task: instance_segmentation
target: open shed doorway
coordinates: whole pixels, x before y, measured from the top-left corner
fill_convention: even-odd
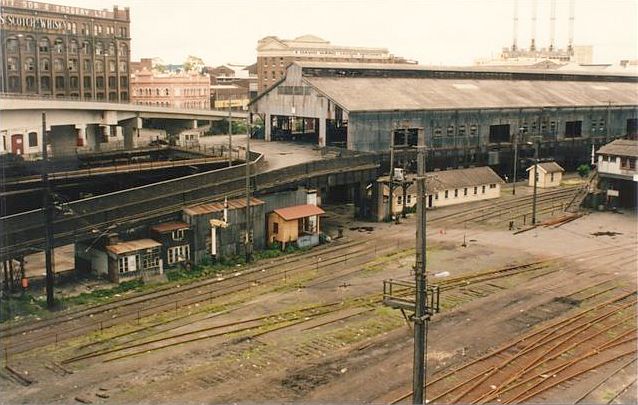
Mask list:
[[[319,126],[318,119],[302,117],[286,116],[273,116],[272,119],[271,136],[273,141],[292,141],[305,143],[318,144],[318,130]]]

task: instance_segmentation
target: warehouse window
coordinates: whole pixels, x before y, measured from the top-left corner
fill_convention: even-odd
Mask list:
[[[458,128],[458,135],[460,136],[464,136],[465,134],[465,125],[460,125]]]
[[[64,44],[62,39],[59,38],[55,40],[54,44],[53,49],[55,53],[62,53],[64,50]]]
[[[30,76],[26,76],[26,90],[29,91],[36,91],[36,80],[34,76],[28,75]]]
[[[436,137],[440,137],[442,134],[441,128],[440,127],[436,127],[434,130],[434,136]]]
[[[69,79],[70,86],[68,86],[72,89],[78,89],[79,85],[79,78],[76,76],[71,76]]]
[[[447,136],[454,136],[454,127],[453,125],[449,125],[447,128]]]
[[[470,135],[477,135],[478,128],[477,125],[471,125],[470,128]]]
[[[35,40],[33,37],[29,36],[28,35],[25,39],[25,51],[30,53],[35,51]]]
[[[50,81],[50,77],[46,76],[41,76],[41,90],[50,90],[51,85]]]
[[[490,125],[489,142],[492,143],[509,142],[510,138],[510,124],[500,124],[498,125]]]
[[[74,39],[70,41],[69,46],[69,52],[72,53],[77,53],[78,49],[78,42]]]
[[[35,63],[34,59],[29,57],[30,58],[26,58],[25,62],[24,67],[26,71],[34,71],[35,69]]]
[[[565,138],[572,138],[581,137],[582,125],[582,121],[567,121],[565,124]]]
[[[64,69],[64,64],[62,59],[58,58],[56,58],[55,60],[54,58],[53,68],[54,66],[54,71],[59,72],[63,71]]]
[[[63,89],[65,86],[65,77],[63,76],[56,76],[55,81],[56,90],[57,89]]]
[[[16,58],[11,57],[7,59],[7,67],[8,71],[17,71],[18,69],[17,65],[18,63]]]
[[[7,52],[18,52],[19,47],[19,43],[17,38],[13,37],[7,40],[6,46]]]
[[[42,52],[47,52],[49,51],[50,43],[48,38],[42,38],[39,42],[39,51]]]

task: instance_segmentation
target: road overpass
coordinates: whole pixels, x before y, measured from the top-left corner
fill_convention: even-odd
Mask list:
[[[187,110],[168,107],[149,106],[126,103],[94,102],[54,98],[49,99],[35,98],[5,94],[0,96],[0,111],[2,115],[0,122],[0,153],[11,153],[27,156],[40,154],[42,147],[42,112],[46,113],[46,127],[49,132],[52,154],[59,155],[113,149],[117,147],[132,148],[136,146],[143,120],[161,120],[164,127],[175,132],[185,129],[196,128],[199,120],[207,122],[228,118],[228,112],[217,110]],[[244,120],[248,117],[246,112],[231,112],[231,119]]]
[[[65,208],[66,214],[56,215],[53,226],[55,246],[61,246],[83,240],[94,238],[97,233],[115,224],[120,229],[128,229],[149,224],[180,211],[183,207],[205,201],[242,196],[245,191],[245,163],[234,166],[192,175],[84,199],[67,204]],[[251,187],[254,193],[259,193],[297,186],[320,188],[344,186],[363,188],[378,176],[379,156],[372,154],[357,154],[348,152],[344,155],[333,153],[333,157],[266,170],[265,156],[254,152],[251,156]],[[42,209],[38,209],[0,218],[0,229],[2,236],[0,251],[0,258],[18,257],[30,251],[42,249],[44,245],[44,218]]]

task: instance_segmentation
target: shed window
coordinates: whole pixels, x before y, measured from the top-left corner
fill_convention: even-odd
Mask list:
[[[482,194],[484,194],[486,190],[486,188],[484,184],[482,187]]]
[[[33,147],[38,145],[37,133],[35,132],[31,132],[28,134],[29,146],[32,147]]]
[[[496,184],[490,184],[490,189],[495,189],[496,188]]]
[[[449,190],[445,190],[444,194],[444,198],[447,199],[449,196]]]
[[[178,229],[173,231],[172,232],[172,239],[177,241],[178,240],[182,240],[184,237],[185,233],[185,229]]]
[[[455,189],[454,192],[454,197],[458,197],[458,189]]]
[[[477,195],[478,187],[476,186],[475,185],[473,191],[474,195]]]
[[[464,196],[467,196],[468,194],[468,189],[466,188],[464,188]]]
[[[273,225],[273,234],[278,234],[279,228],[279,224],[276,222],[274,222]]]

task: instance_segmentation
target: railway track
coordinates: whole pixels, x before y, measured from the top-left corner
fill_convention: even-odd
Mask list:
[[[265,284],[279,281],[284,277],[292,277],[302,272],[319,270],[370,255],[369,241],[357,241],[334,246],[328,252],[325,248],[282,261],[261,265],[239,272],[228,274],[223,277],[206,280],[183,286],[169,286],[158,291],[154,291],[71,312],[62,316],[15,328],[4,327],[2,339],[8,353],[13,354],[89,332],[102,331],[110,327],[127,322],[138,321],[142,318],[168,311],[177,311],[181,308],[231,295],[252,288],[257,284]]]
[[[634,313],[636,290],[622,294],[546,324],[515,340],[490,351],[485,355],[454,369],[438,375],[427,382],[428,402],[451,403],[519,403],[526,402],[543,394],[560,384],[578,377],[599,366],[626,359],[636,353],[636,329]],[[393,400],[392,404],[406,400],[413,394],[409,392]],[[571,294],[576,297],[595,286],[591,286]]]
[[[101,361],[108,362],[123,359],[184,344],[246,332],[250,334],[241,336],[244,339],[256,336],[251,332],[267,326],[267,330],[258,333],[264,334],[290,326],[298,325],[305,322],[312,322],[320,317],[354,309],[361,309],[362,313],[372,309],[382,301],[382,294],[374,293],[342,301],[334,302],[317,306],[311,306],[284,312],[268,314],[229,323],[223,323],[187,331],[174,333],[174,331],[193,323],[191,321],[165,327],[161,327],[149,333],[143,335],[133,336],[129,333],[105,339],[82,346],[80,350],[96,346],[103,346],[62,360],[62,364],[71,364],[76,362],[111,356]],[[458,289],[495,280],[514,276],[529,272],[545,269],[547,261],[540,261],[502,269],[492,270],[456,277],[446,280],[444,290]],[[336,274],[331,277],[336,280],[344,274]],[[205,319],[216,317],[221,314],[212,314]],[[321,277],[321,283],[327,281],[327,277]],[[118,339],[126,336],[125,340]],[[354,316],[350,314],[345,317]]]
[[[445,223],[460,224],[467,222],[481,222],[501,216],[505,216],[508,220],[523,217],[524,213],[518,213],[522,209],[526,213],[531,211],[531,205],[533,196],[529,195],[514,198],[502,201],[492,201],[478,206],[474,205],[464,210],[444,215],[431,218],[428,223],[433,225],[437,225]],[[547,203],[553,204],[570,200],[579,191],[582,186],[578,185],[544,192],[537,195],[537,209],[542,208]]]

